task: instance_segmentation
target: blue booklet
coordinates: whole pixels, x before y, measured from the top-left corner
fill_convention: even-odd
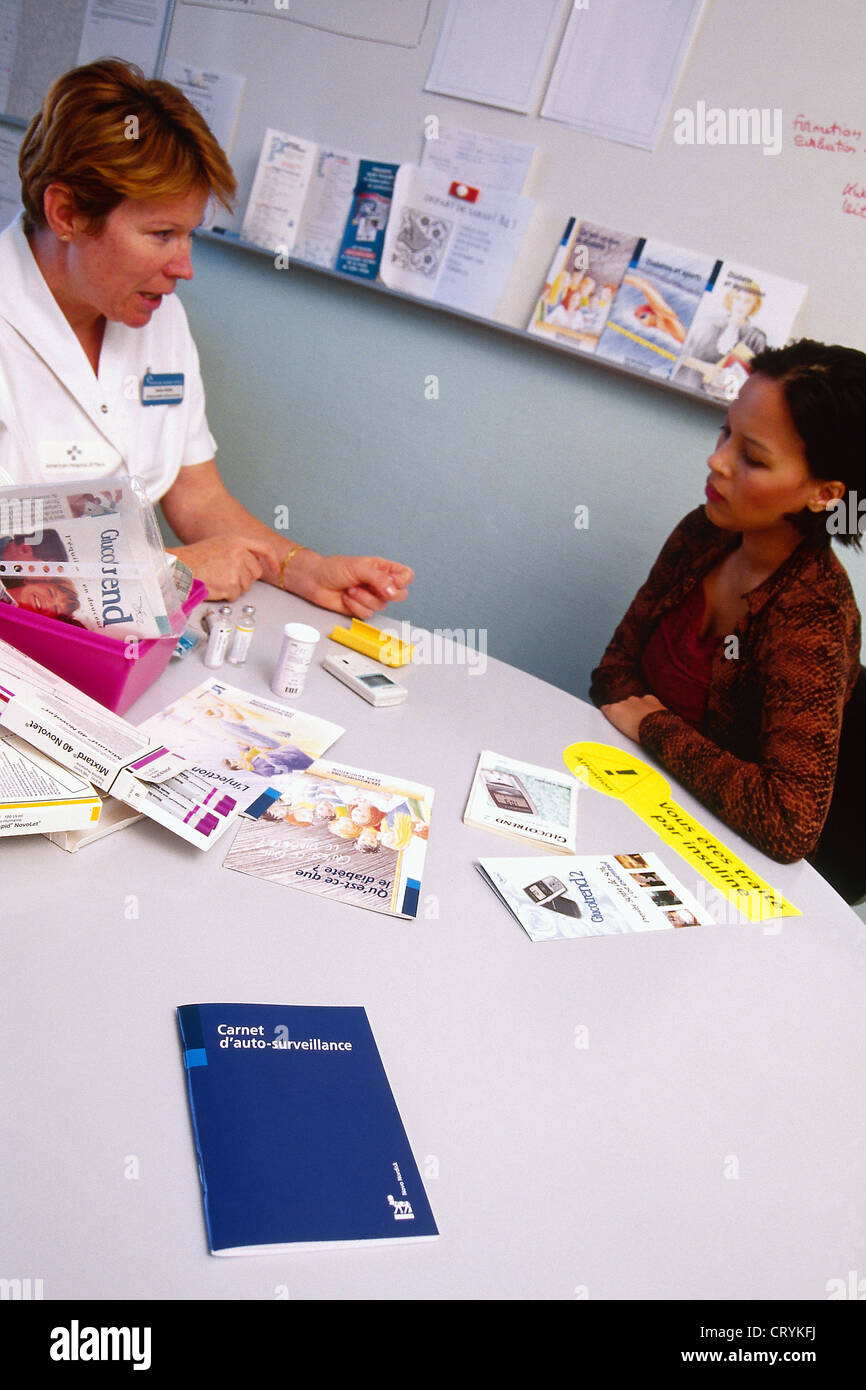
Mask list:
[[[431,1239],[439,1234],[364,1008],[360,1007],[317,1007],[211,1003],[180,1006],[178,1014],[210,1250],[215,1255],[269,1254],[295,1247]]]

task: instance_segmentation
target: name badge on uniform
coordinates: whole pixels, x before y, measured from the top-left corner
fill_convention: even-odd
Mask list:
[[[145,406],[176,404],[183,400],[184,388],[184,373],[155,373],[147,371],[143,376],[141,386],[141,403]]]

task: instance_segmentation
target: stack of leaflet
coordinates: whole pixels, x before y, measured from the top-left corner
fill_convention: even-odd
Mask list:
[[[669,380],[721,402],[734,399],[748,376],[752,358],[765,349],[784,346],[792,334],[806,295],[805,286],[748,266],[571,218],[555,253],[528,326],[529,331],[661,380]]]
[[[205,681],[138,729],[0,639],[0,834],[48,833],[53,841],[70,852],[144,815],[203,850],[214,844],[241,814],[256,820],[273,807],[292,772],[309,767],[344,731],[341,726],[213,680]]]
[[[228,795],[220,775],[202,767],[191,768],[185,760],[4,642],[0,643],[0,834],[92,832],[100,820],[101,791],[129,807],[132,815],[143,814],[203,850],[215,843],[240,813],[244,794]]]

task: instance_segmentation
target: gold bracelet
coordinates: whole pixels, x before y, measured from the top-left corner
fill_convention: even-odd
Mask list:
[[[284,558],[280,565],[278,577],[278,584],[281,589],[285,590],[284,577],[284,573],[287,566],[298,552],[308,548],[302,545],[297,545],[290,550]]]

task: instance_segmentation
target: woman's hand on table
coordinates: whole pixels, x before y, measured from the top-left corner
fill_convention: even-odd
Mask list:
[[[209,599],[232,601],[241,596],[259,579],[275,581],[279,570],[278,547],[266,538],[245,536],[225,533],[171,549],[172,553],[185,563],[196,577],[206,585]]]
[[[624,700],[600,706],[601,711],[608,720],[618,731],[638,743],[640,723],[647,714],[667,709],[654,695],[647,694],[640,696],[631,696]]]
[[[415,574],[407,566],[378,557],[333,555],[325,556],[272,531],[227,491],[213,459],[181,469],[171,488],[161,500],[162,511],[176,535],[187,542],[172,550],[207,586],[211,600],[234,600],[261,579],[331,611],[365,620],[391,602],[404,600]],[[215,535],[206,533],[213,526]]]
[[[380,557],[335,555],[321,556],[315,551],[303,549],[294,556],[285,568],[284,587],[313,603],[331,611],[365,620],[390,603],[404,600],[415,574],[409,567]]]

